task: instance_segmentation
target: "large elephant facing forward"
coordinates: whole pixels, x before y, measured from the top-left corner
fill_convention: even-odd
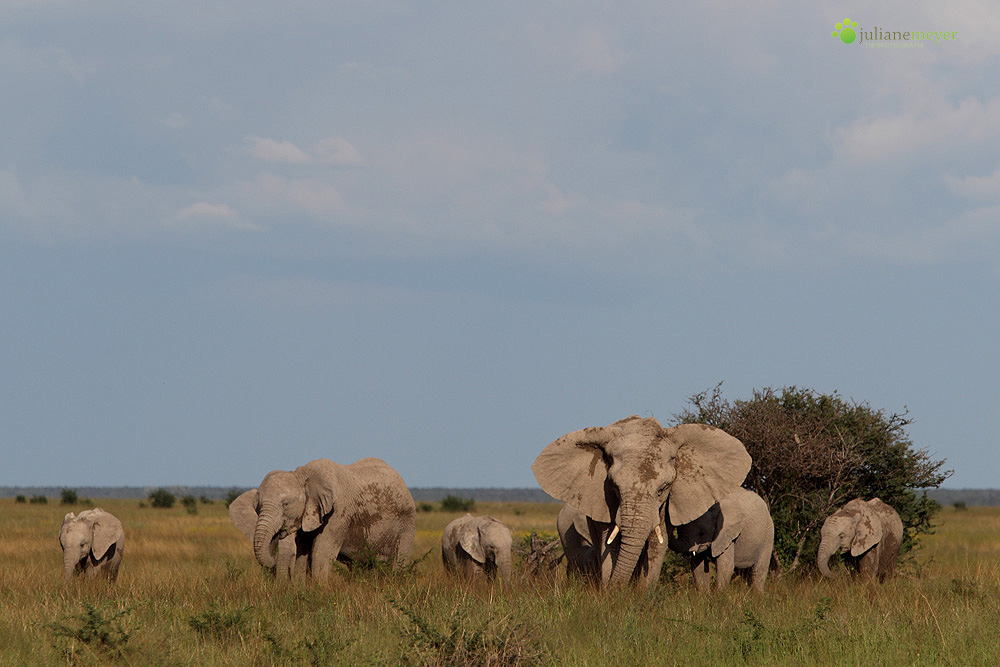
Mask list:
[[[750,468],[751,458],[740,441],[717,428],[701,424],[687,424],[665,429],[655,419],[632,416],[605,427],[588,428],[572,432],[549,444],[536,459],[531,468],[545,493],[567,503],[586,516],[586,522],[578,522],[598,550],[597,559],[601,581],[617,585],[633,581],[648,586],[658,577],[665,553],[665,508],[669,507],[670,520],[678,524],[690,522],[702,515],[715,503],[739,487]]]
[[[68,582],[75,574],[90,577],[102,577],[112,581],[116,579],[124,551],[124,533],[122,525],[118,518],[100,508],[81,511],[78,516],[71,512],[65,515],[59,534],[59,541],[63,551],[63,569],[64,577]]]
[[[324,581],[328,578],[333,561],[338,560],[348,565],[373,557],[399,568],[409,564],[415,533],[415,502],[400,475],[380,458],[365,458],[349,465],[341,465],[326,459],[317,459],[292,471],[271,471],[257,489],[247,492],[252,503],[245,500],[230,512],[233,523],[252,539],[256,559],[263,567],[274,568],[278,576],[286,576],[295,571],[306,570],[317,580]],[[256,516],[252,532],[248,530],[245,507],[251,503]]]
[[[774,528],[767,504],[758,494],[740,487],[714,505],[704,514],[694,521],[677,527],[668,540],[672,550],[690,557],[695,586],[701,591],[710,588],[710,563],[716,564],[716,590],[726,589],[735,569],[748,570],[753,588],[763,592],[773,550]]]
[[[510,580],[512,569],[512,533],[501,521],[489,516],[474,517],[470,513],[450,522],[443,531],[442,540],[442,559],[446,570],[466,578],[473,579],[484,577],[492,579],[498,577],[506,583]]]
[[[821,529],[821,542],[818,549],[817,564],[824,577],[830,577],[829,558],[841,548],[849,552],[845,558],[854,564],[856,573],[866,578],[882,580],[892,576],[901,545],[903,530],[901,519],[896,511],[877,497],[867,502],[859,498],[851,501],[827,518]]]

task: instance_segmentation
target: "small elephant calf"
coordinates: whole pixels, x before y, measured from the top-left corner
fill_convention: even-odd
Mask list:
[[[447,524],[442,537],[442,558],[446,571],[471,579],[486,577],[491,579],[498,576],[504,581],[509,581],[511,574],[511,555],[512,533],[502,522],[489,516],[474,517],[469,513]]]
[[[903,536],[903,525],[897,512],[889,505],[877,498],[868,501],[858,498],[849,502],[826,519],[821,530],[821,540],[817,556],[817,566],[824,577],[831,577],[829,562],[832,555],[842,549],[846,552],[843,559],[853,564],[855,573],[865,578],[881,581],[893,575]]]
[[[124,531],[118,518],[100,508],[82,511],[78,516],[71,512],[65,515],[59,535],[59,540],[63,550],[63,565],[64,577],[68,582],[75,574],[90,577],[103,577],[111,581],[116,580],[124,549]]]
[[[700,590],[707,590],[710,585],[709,564],[716,563],[716,590],[726,589],[735,569],[749,569],[753,588],[763,592],[773,550],[774,526],[766,503],[754,492],[739,488],[714,505],[703,515],[694,521],[677,527],[676,536],[670,535],[669,546],[672,550],[689,556],[696,587]]]

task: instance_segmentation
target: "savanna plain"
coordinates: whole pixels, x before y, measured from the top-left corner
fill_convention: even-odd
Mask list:
[[[419,512],[413,565],[407,572],[340,571],[323,585],[306,580],[277,581],[256,564],[249,541],[231,525],[224,502],[198,505],[198,509],[141,507],[137,500],[98,500],[89,505],[16,504],[12,498],[0,500],[0,665],[116,664],[141,665],[611,665],[615,664],[700,665],[996,665],[1000,654],[1000,508],[944,508],[937,516],[935,533],[921,537],[919,547],[905,556],[895,578],[880,585],[852,580],[841,568],[834,580],[820,580],[817,574],[770,576],[765,594],[755,594],[737,578],[726,591],[700,594],[693,590],[690,574],[669,557],[660,584],[649,591],[621,590],[595,591],[582,582],[566,579],[564,565],[529,577],[521,567],[507,583],[464,583],[447,577],[441,564],[440,539],[443,527],[460,513]],[[121,518],[127,534],[119,580],[63,582],[58,532],[65,512],[100,506]],[[516,542],[527,543],[532,531],[552,540],[559,504],[478,503],[472,512],[499,517],[513,530]]]

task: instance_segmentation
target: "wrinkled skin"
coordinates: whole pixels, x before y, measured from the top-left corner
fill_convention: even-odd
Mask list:
[[[63,566],[64,578],[68,581],[75,575],[89,577],[102,577],[113,582],[117,576],[124,550],[124,533],[121,522],[113,515],[100,508],[82,511],[78,516],[71,512],[65,515],[59,535],[59,541],[63,551]]]
[[[512,568],[512,559],[511,555],[512,537],[511,531],[500,521],[488,516],[473,517],[470,513],[450,522],[443,531],[442,540],[442,560],[447,571],[469,579],[494,579],[498,577],[505,582],[510,580]]]
[[[689,556],[696,588],[707,591],[710,586],[710,563],[716,564],[716,590],[726,589],[735,570],[747,570],[754,589],[763,592],[773,550],[774,526],[766,503],[754,492],[740,488],[717,503],[695,521],[678,526],[668,541],[671,550]]]
[[[749,470],[751,459],[740,441],[720,430],[703,424],[687,424],[665,429],[655,419],[632,416],[605,427],[594,427],[572,432],[549,444],[536,459],[531,469],[544,492],[571,505],[588,520],[573,522],[597,549],[597,561],[602,584],[622,585],[631,581],[647,586],[657,579],[666,548],[664,511],[668,507],[672,522],[687,523],[704,514],[713,504],[739,487]]]
[[[844,560],[853,565],[854,572],[866,579],[882,581],[893,575],[902,540],[903,526],[898,514],[893,508],[877,498],[867,501],[859,498],[851,501],[827,518],[821,529],[821,540],[817,556],[817,564],[823,576],[830,577],[829,558],[840,550],[845,550]]]
[[[409,564],[415,532],[415,504],[404,482],[397,472],[379,458],[365,458],[349,465],[341,465],[326,459],[318,459],[291,471],[271,471],[256,490],[247,491],[230,506],[230,515],[233,522],[253,543],[255,557],[262,566],[273,569],[280,578],[304,572],[321,581],[327,580],[334,560],[351,566],[358,561],[368,562],[372,558],[389,563],[398,568]],[[251,530],[248,508],[252,508],[256,517]]]

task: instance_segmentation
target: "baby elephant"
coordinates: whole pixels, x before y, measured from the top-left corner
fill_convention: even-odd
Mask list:
[[[818,549],[817,564],[824,577],[830,577],[829,558],[840,549],[849,550],[849,555],[845,555],[845,560],[854,564],[856,573],[864,577],[881,581],[893,574],[902,541],[903,529],[901,519],[896,511],[878,498],[866,501],[859,498],[851,501],[827,518],[821,529],[821,542]]]
[[[76,574],[92,577],[102,576],[112,582],[116,579],[124,548],[124,533],[121,522],[113,515],[99,508],[85,510],[76,515],[71,512],[65,515],[59,535],[60,544],[63,550],[63,562],[64,578],[68,581]]]
[[[773,550],[774,526],[766,503],[754,492],[739,488],[715,504],[704,514],[694,521],[677,527],[675,536],[671,533],[668,543],[672,550],[689,556],[696,587],[701,591],[710,588],[710,562],[716,563],[716,590],[726,589],[735,569],[749,569],[753,588],[763,592]]]
[[[463,577],[473,579],[485,576],[492,579],[499,575],[503,581],[509,581],[511,573],[511,555],[512,533],[501,521],[488,516],[473,517],[470,513],[447,524],[442,537],[442,558],[446,570]]]

